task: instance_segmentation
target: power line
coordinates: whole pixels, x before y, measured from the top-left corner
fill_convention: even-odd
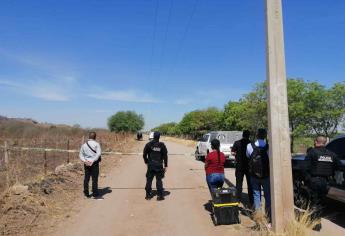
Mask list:
[[[199,0],[195,0],[191,14],[187,22],[187,24],[184,32],[181,39],[178,47],[176,51],[176,54],[174,62],[172,67],[170,71],[170,75],[171,74],[173,73],[177,63],[179,57],[184,45],[186,38],[191,26],[192,21],[196,12],[199,2]]]
[[[150,62],[150,66],[148,75],[148,79],[150,79],[152,75],[153,67],[153,59],[155,48],[155,44],[157,31],[158,17],[159,4],[159,0],[156,0],[156,4],[154,16],[154,22],[153,33],[152,40],[151,51]]]
[[[163,60],[165,55],[165,51],[167,40],[167,38],[171,22],[172,13],[173,5],[173,0],[170,0],[170,5],[168,14],[168,18],[163,40],[161,53],[160,58],[160,63],[158,72],[158,76],[156,77],[160,77],[160,72],[163,64]]]

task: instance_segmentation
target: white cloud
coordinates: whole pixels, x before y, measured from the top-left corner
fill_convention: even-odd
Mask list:
[[[1,85],[21,94],[24,94],[28,96],[34,97],[48,101],[68,101],[70,98],[68,90],[64,83],[63,85],[54,83],[55,82],[40,80],[27,80],[20,83],[18,82],[13,82],[9,80],[0,80],[0,85]]]
[[[140,91],[136,90],[117,90],[113,91],[100,91],[96,94],[91,94],[88,96],[97,99],[106,100],[121,101],[126,102],[147,103],[160,103],[162,102],[155,98],[151,95],[145,92]]]

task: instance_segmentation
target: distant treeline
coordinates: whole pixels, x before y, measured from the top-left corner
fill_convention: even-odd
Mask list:
[[[321,134],[330,137],[334,136],[343,125],[345,110],[345,82],[336,83],[329,88],[316,82],[309,82],[302,79],[288,79],[287,83],[288,87],[289,121],[291,134],[292,148],[295,137],[303,137]],[[267,128],[268,123],[267,114],[267,83],[263,82],[256,85],[252,91],[241,98],[237,101],[229,101],[222,110],[215,107],[187,112],[179,123],[174,122],[163,124],[152,129],[166,135],[186,135],[192,138],[196,138],[208,131],[215,130],[242,130],[247,129],[253,132],[258,128],[263,127]]]

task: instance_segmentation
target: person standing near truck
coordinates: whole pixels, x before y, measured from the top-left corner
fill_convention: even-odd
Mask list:
[[[248,195],[250,207],[250,209],[253,205],[254,200],[253,199],[253,193],[250,178],[249,172],[248,159],[246,155],[247,146],[250,142],[250,131],[248,130],[244,130],[242,135],[242,139],[235,141],[235,142],[232,147],[231,151],[233,156],[235,156],[236,164],[235,177],[236,175],[236,184],[237,196],[239,200],[240,201],[241,201],[242,193],[243,187],[242,189],[244,176],[246,177],[247,186],[248,190]]]
[[[211,139],[211,144],[212,152],[211,152],[206,156],[205,161],[205,165],[206,179],[210,192],[212,192],[214,188],[219,188],[223,186],[225,178],[224,173],[225,157],[224,153],[220,152],[220,141],[217,139],[213,139],[212,141]]]
[[[260,210],[261,206],[261,188],[263,189],[264,193],[265,202],[265,206],[266,212],[270,219],[271,209],[270,184],[269,169],[269,158],[268,153],[269,147],[266,141],[267,133],[266,129],[259,128],[256,135],[257,139],[255,142],[247,144],[246,156],[250,159],[248,161],[249,169],[249,173],[251,178],[251,182],[253,193],[254,207],[255,211]],[[270,227],[270,224],[267,226]]]
[[[145,189],[146,191],[146,195],[145,199],[148,200],[152,199],[153,196],[152,191],[152,182],[154,177],[156,177],[157,198],[158,202],[164,200],[163,189],[163,184],[162,180],[164,177],[164,175],[168,168],[168,152],[166,147],[163,142],[159,142],[160,136],[160,132],[154,132],[153,136],[153,140],[146,144],[143,153],[143,157],[144,161],[147,166],[147,171],[146,176],[147,180]]]
[[[335,153],[332,152],[325,148],[327,141],[326,137],[322,136],[318,136],[314,141],[314,148],[309,148],[305,160],[310,163],[307,165],[310,167],[306,178],[306,185],[310,188],[311,192],[311,196],[310,203],[314,211],[313,218],[317,219],[321,217],[321,206],[329,190],[329,179],[333,176],[336,169],[340,166],[340,162]],[[316,231],[321,229],[321,223],[315,227]]]

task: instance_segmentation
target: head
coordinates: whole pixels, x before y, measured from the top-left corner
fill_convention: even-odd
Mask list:
[[[159,141],[160,137],[161,133],[160,135],[160,132],[156,132],[158,131],[154,132],[154,140]]]
[[[325,146],[327,142],[327,138],[324,136],[318,136],[314,141],[314,146],[317,147],[323,147]]]
[[[257,131],[256,137],[258,138],[256,139],[266,139],[267,137],[267,130],[263,128],[259,128]]]
[[[89,139],[96,140],[96,132],[92,131],[90,132],[89,133]]]
[[[220,141],[217,139],[213,139],[211,142],[211,148],[214,150],[219,150],[220,146]]]
[[[243,138],[248,139],[250,138],[250,131],[248,130],[244,130],[242,136]]]

